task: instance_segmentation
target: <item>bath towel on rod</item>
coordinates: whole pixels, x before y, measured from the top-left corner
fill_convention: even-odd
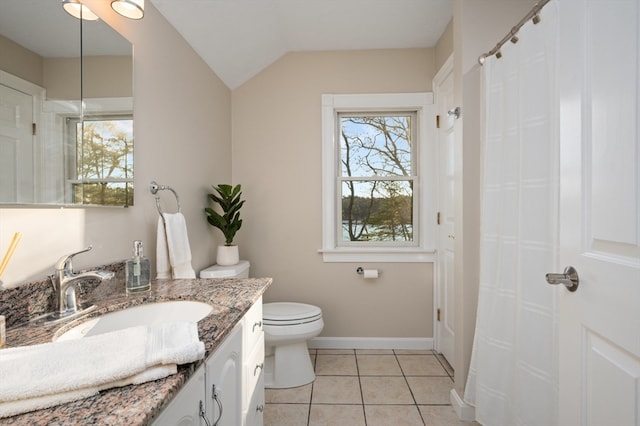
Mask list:
[[[160,185],[153,181],[150,184],[150,192],[155,195],[156,205],[158,212],[160,216],[158,221],[157,234],[156,261],[157,279],[170,279],[195,278],[195,272],[192,267],[191,262],[191,254],[186,225],[186,221],[181,211],[179,197],[176,191],[168,185]],[[163,212],[160,206],[160,197],[156,194],[162,190],[168,190],[174,194],[178,211],[175,213],[167,213]]]
[[[168,279],[195,278],[196,276],[191,264],[191,254],[186,225],[186,221],[182,213],[161,213],[161,217],[158,222],[156,265],[158,279]]]

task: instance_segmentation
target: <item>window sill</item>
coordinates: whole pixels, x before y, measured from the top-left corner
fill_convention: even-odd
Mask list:
[[[379,249],[381,248],[373,249],[342,248],[338,249],[321,249],[317,251],[323,255],[323,262],[384,262],[407,263],[433,263],[435,260],[435,251],[417,248]]]

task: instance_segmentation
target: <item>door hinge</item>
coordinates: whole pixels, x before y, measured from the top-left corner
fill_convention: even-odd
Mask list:
[[[439,130],[440,126],[440,115],[436,115],[436,128],[438,128]]]
[[[441,213],[439,212],[437,212],[437,225],[440,225],[441,223]]]
[[[437,310],[437,321],[439,322],[441,319],[441,311],[439,307]]]
[[[32,123],[32,135],[36,135],[36,123]]]

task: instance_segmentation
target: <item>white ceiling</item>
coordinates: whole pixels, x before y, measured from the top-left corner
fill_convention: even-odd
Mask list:
[[[235,89],[288,52],[305,51],[403,48],[434,47],[453,15],[453,0],[150,0],[153,4],[225,83],[230,89]]]
[[[229,88],[235,89],[288,52],[301,51],[370,49],[434,47],[453,14],[453,0],[150,0]],[[0,0],[0,33],[44,57],[76,57],[79,50],[79,21],[63,12],[60,0]],[[86,23],[84,50],[90,54],[131,54],[131,45],[100,20]]]

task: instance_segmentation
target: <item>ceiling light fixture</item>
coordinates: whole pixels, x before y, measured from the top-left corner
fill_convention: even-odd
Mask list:
[[[63,9],[70,15],[78,19],[88,20],[93,21],[100,18],[92,12],[87,6],[83,4],[78,0],[62,0]]]
[[[119,14],[125,17],[136,20],[141,19],[144,15],[144,0],[113,0],[111,3],[111,7]]]

